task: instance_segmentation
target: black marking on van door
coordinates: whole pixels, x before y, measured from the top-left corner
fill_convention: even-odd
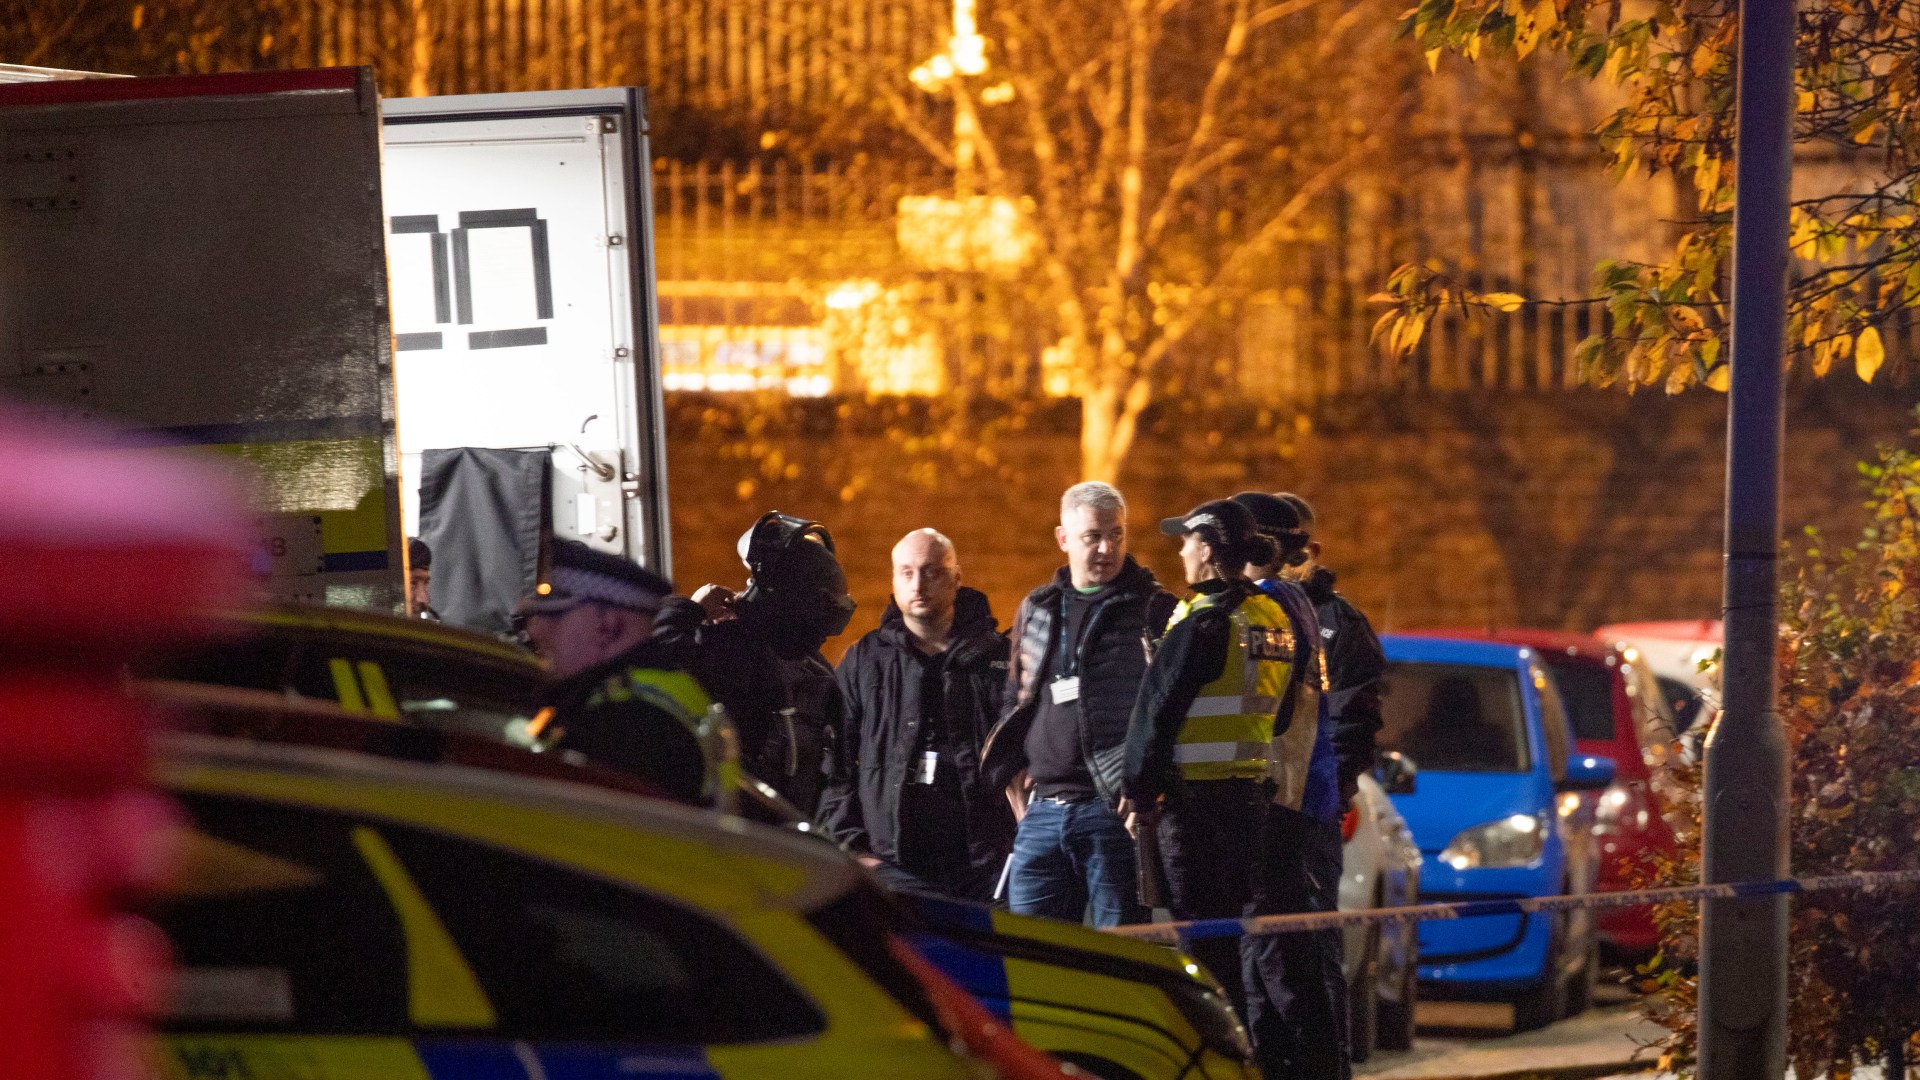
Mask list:
[[[482,331],[472,332],[468,334],[469,349],[473,350],[540,345],[547,344],[547,331],[544,326],[496,331]]]
[[[448,234],[440,230],[438,215],[396,215],[389,220],[392,235],[425,234],[429,236],[436,324],[451,322],[451,298],[449,278]],[[397,348],[401,351],[437,349],[442,347],[440,335],[436,334],[402,334]],[[405,343],[413,338],[414,344]]]

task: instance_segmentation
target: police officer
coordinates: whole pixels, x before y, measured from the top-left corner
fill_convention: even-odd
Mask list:
[[[739,552],[750,574],[745,591],[737,596],[715,585],[700,590],[706,607],[678,599],[663,615],[660,640],[673,648],[673,655],[723,702],[738,731],[745,770],[772,786],[806,816],[815,815],[832,761],[832,747],[842,720],[841,696],[832,669],[820,652],[825,641],[844,631],[855,607],[829,531],[820,523],[775,511],[764,515],[740,538]]]
[[[1246,939],[1242,951],[1250,966],[1249,1020],[1266,1074],[1311,1080],[1345,1080],[1351,1073],[1347,983],[1342,969],[1343,935],[1338,928]],[[1323,696],[1307,769],[1296,799],[1282,797],[1267,808],[1263,878],[1255,893],[1255,914],[1291,914],[1336,910],[1343,852],[1340,822],[1350,799],[1340,791],[1339,765],[1327,697]],[[1275,541],[1276,557],[1268,563],[1249,563],[1245,576],[1289,612],[1311,640],[1326,643],[1311,597],[1289,574],[1309,561],[1309,535],[1294,505],[1273,495],[1245,491],[1232,498],[1250,511],[1262,533]],[[1313,675],[1325,690],[1327,650],[1322,648]]]
[[[1249,511],[1230,500],[1215,500],[1162,523],[1162,532],[1182,537],[1181,560],[1195,595],[1180,604],[1149,666],[1134,711],[1127,744],[1126,783],[1129,796],[1147,815],[1138,828],[1154,830],[1169,908],[1177,919],[1236,918],[1248,914],[1261,878],[1261,840],[1267,805],[1275,798],[1275,777],[1304,771],[1316,721],[1314,712],[1295,714],[1311,664],[1311,642],[1279,606],[1242,575],[1245,564],[1272,562],[1274,544],[1259,534]],[[1194,942],[1194,953],[1244,1006],[1240,942],[1231,937]]]
[[[1385,654],[1367,617],[1336,589],[1336,573],[1321,563],[1322,544],[1311,537],[1317,527],[1314,510],[1301,496],[1282,492],[1273,497],[1290,506],[1306,541],[1302,556],[1287,566],[1282,575],[1299,583],[1316,607],[1326,662],[1329,707],[1342,803],[1354,796],[1359,775],[1374,767],[1377,735],[1382,725],[1381,680],[1386,668]]]
[[[554,539],[549,568],[533,592],[520,601],[514,618],[536,653],[547,663],[553,680],[541,693],[542,708],[529,729],[536,746],[634,772],[674,799],[697,805],[711,804],[725,784],[723,758],[709,716],[710,698],[699,682],[675,664],[668,650],[651,639],[656,613],[672,592],[671,582],[629,561],[571,539]]]

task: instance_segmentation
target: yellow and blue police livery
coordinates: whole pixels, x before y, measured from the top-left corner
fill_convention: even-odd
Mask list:
[[[979,1077],[981,1064],[957,1058],[920,982],[888,954],[884,899],[844,856],[805,838],[666,803],[566,783],[309,748],[180,735],[169,740],[160,777],[191,817],[178,881],[154,914],[177,951],[178,968],[157,1052],[160,1074],[172,1080],[605,1080],[624,1078]]]
[[[1003,1020],[1025,1041],[1101,1080],[1127,1080],[1251,1078],[1257,1076],[1247,1035],[1219,986],[1203,969],[1179,952],[1055,920],[1020,916],[977,904],[902,894],[898,899],[910,926],[909,940],[926,957]]]
[[[535,776],[605,785],[611,777],[536,755],[514,762],[483,754],[462,732],[495,742],[524,728],[532,715],[532,693],[544,671],[528,654],[487,637],[436,624],[334,609],[283,607],[224,620],[229,632],[209,651],[144,665],[139,674],[199,685],[213,684],[269,692],[279,708],[233,701],[216,709],[226,723],[198,726],[204,731],[446,761]],[[1041,1048],[1059,1051],[1101,1077],[1195,1076],[1186,1066],[1190,1056],[1207,1077],[1254,1075],[1243,1059],[1244,1033],[1207,976],[1174,951],[1119,939],[1077,926],[1010,915],[968,905],[944,904],[948,917],[920,919],[915,942],[992,1011]],[[430,745],[377,737],[385,720],[457,733]],[[244,1078],[217,1053],[196,1076]],[[165,699],[203,712],[212,707],[189,694]],[[361,725],[330,720],[323,712],[332,706],[351,714]],[[298,724],[280,710],[311,702]],[[1132,1070],[1123,1073],[1090,1068],[1099,1061]],[[830,859],[834,852],[815,841],[810,844]],[[233,723],[257,712],[258,722]]]

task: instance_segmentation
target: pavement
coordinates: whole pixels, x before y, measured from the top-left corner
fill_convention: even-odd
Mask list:
[[[1534,1032],[1513,1035],[1511,1005],[1422,1001],[1417,1008],[1418,1033],[1412,1051],[1379,1054],[1355,1070],[1355,1077],[1370,1080],[1581,1080],[1604,1077],[1633,1077],[1637,1080],[1655,1080],[1648,1054],[1639,1050],[1665,1030],[1641,1018],[1627,990],[1603,983],[1597,990],[1595,1006],[1582,1015]]]

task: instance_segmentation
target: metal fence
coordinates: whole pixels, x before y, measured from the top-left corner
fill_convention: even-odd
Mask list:
[[[941,48],[952,15],[948,0],[653,0],[641,4],[616,0],[284,0],[280,60],[296,65],[377,64],[386,93],[471,93],[641,83],[672,105],[703,110],[756,137],[761,126],[776,126],[832,108],[849,83],[850,64],[876,62],[910,68]]]
[[[862,158],[813,166],[778,160],[684,162],[662,158],[653,166],[663,324],[701,327],[704,334],[744,346],[758,335],[788,343],[793,328],[823,324],[827,296],[849,281],[924,282],[915,293],[920,313],[933,323],[957,317],[949,292],[905,258],[893,236],[900,197],[942,190],[947,179],[929,164]],[[1331,264],[1323,243],[1301,245],[1273,260],[1271,280],[1259,283],[1230,325],[1192,343],[1170,362],[1176,377],[1202,386],[1222,371],[1239,394],[1284,407],[1349,394],[1392,391],[1496,389],[1555,390],[1580,385],[1573,346],[1603,325],[1603,305],[1553,303],[1494,318],[1442,314],[1412,357],[1394,358],[1368,340],[1378,310],[1365,302],[1390,266]],[[1039,369],[1017,341],[997,356],[991,334],[984,355],[974,357],[1004,386],[1015,369],[1027,371],[1031,391],[1041,388]],[[979,339],[978,327],[946,325],[942,337]],[[971,318],[1004,316],[1004,308],[973,307]],[[857,392],[868,387],[840,384],[836,391]]]

